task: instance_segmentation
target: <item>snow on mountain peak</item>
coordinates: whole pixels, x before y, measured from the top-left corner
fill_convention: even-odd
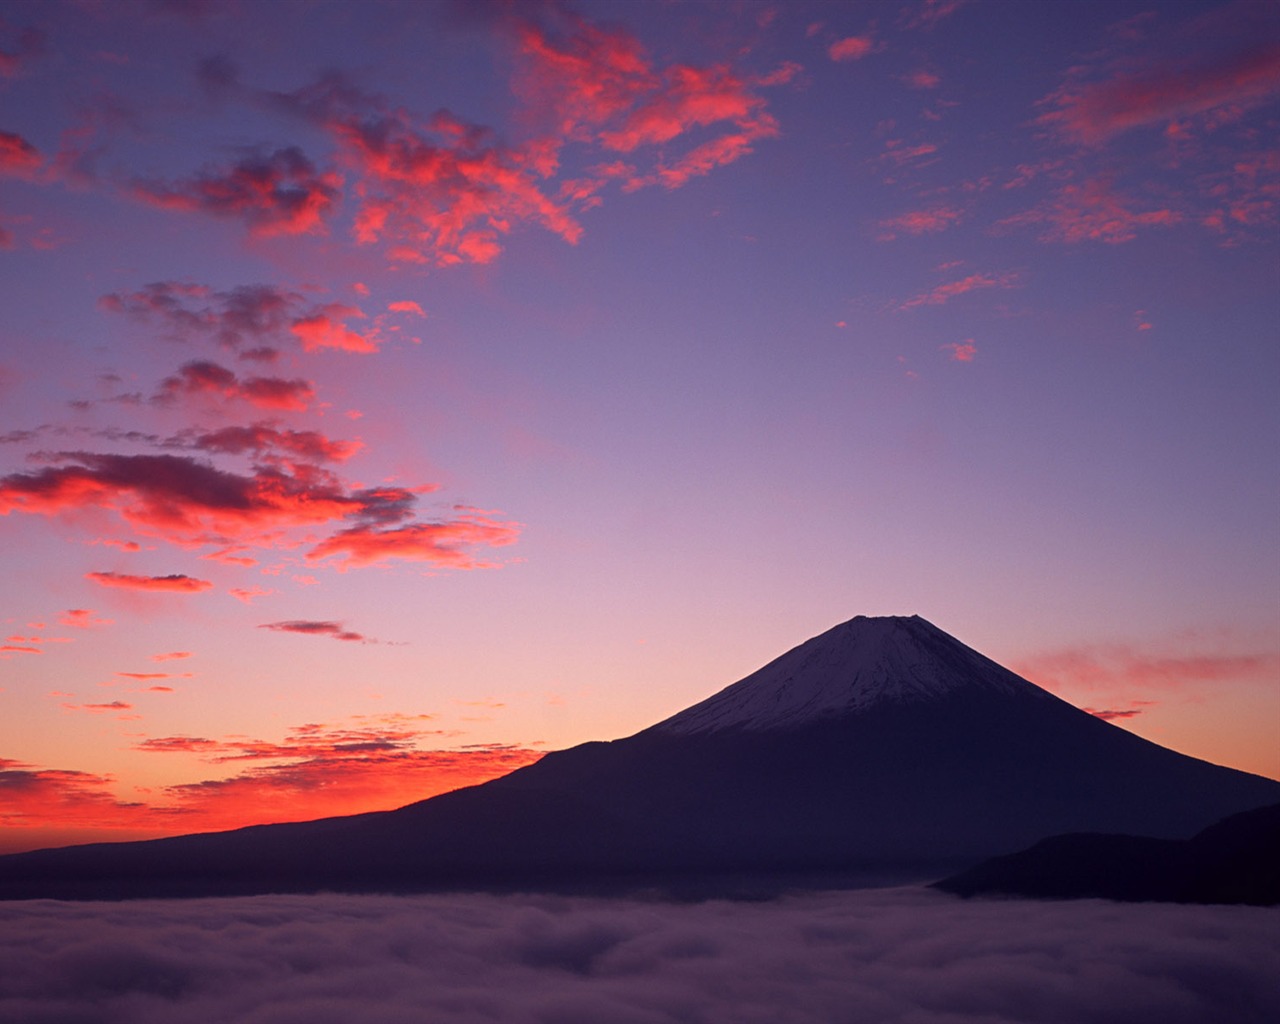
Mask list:
[[[655,732],[680,735],[740,728],[751,731],[787,728],[821,719],[861,711],[881,703],[911,703],[933,699],[956,690],[973,688],[1010,695],[1033,693],[1045,697],[1049,694],[963,644],[918,616],[857,617],[796,647],[740,681],[652,727]]]

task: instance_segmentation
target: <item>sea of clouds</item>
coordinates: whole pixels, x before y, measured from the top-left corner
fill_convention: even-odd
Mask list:
[[[1280,908],[1125,905],[1103,902],[964,901],[917,887],[792,895],[766,902],[679,903],[531,895],[285,896],[99,903],[40,901],[0,903],[0,1020],[8,1024],[507,1024],[876,1024],[1019,1024],[1105,1022],[1116,1024],[1270,1024],[1280,1017]]]

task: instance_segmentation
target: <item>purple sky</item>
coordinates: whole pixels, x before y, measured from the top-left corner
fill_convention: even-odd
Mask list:
[[[1273,3],[889,3],[0,3],[0,508],[5,552],[0,669],[0,815],[10,848],[392,806],[520,765],[544,750],[631,733],[729,684],[795,644],[855,614],[918,614],[1038,683],[1151,739],[1218,762],[1280,776],[1280,448],[1277,241],[1280,202],[1280,14]]]

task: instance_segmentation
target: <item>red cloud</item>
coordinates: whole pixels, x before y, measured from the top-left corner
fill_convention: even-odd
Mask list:
[[[10,644],[4,644],[0,646],[0,653],[6,654],[13,653],[25,653],[40,654],[44,653],[40,648]]]
[[[113,781],[111,776],[94,775],[86,772],[38,768],[12,759],[0,758],[0,825],[7,829],[19,829],[56,823],[64,826],[115,821],[130,813],[132,806],[118,801],[106,791]]]
[[[928,209],[909,212],[881,222],[882,234],[878,237],[882,240],[894,240],[899,232],[916,235],[941,231],[951,227],[962,219],[964,211],[951,207],[935,207]]]
[[[990,288],[1007,288],[1012,286],[1016,278],[1014,274],[973,274],[963,279],[947,283],[914,297],[903,304],[900,309],[908,309],[926,305],[940,305],[958,296],[974,290]]]
[[[496,521],[475,513],[465,513],[455,520],[441,523],[417,523],[390,529],[363,526],[341,531],[318,544],[307,553],[307,559],[313,561],[335,556],[342,559],[345,567],[367,565],[393,558],[426,562],[445,567],[464,569],[489,567],[492,563],[476,560],[468,549],[481,545],[500,546],[514,543],[519,533],[519,524]]]
[[[839,62],[861,59],[871,53],[874,48],[872,37],[868,36],[853,36],[842,39],[831,44],[828,49],[828,54],[831,60]]]
[[[134,183],[133,194],[144,201],[166,209],[206,213],[245,220],[253,234],[262,237],[286,234],[316,233],[323,230],[325,218],[331,213],[339,197],[342,178],[336,174],[319,172],[303,153],[294,146],[266,155],[249,156],[226,170],[209,171],[186,181],[167,183],[138,181]]]
[[[394,312],[412,313],[423,318],[427,315],[419,303],[412,301],[397,301],[389,304],[388,310]]]
[[[122,574],[111,572],[91,572],[86,574],[85,578],[105,586],[141,590],[182,592],[193,593],[210,589],[213,585],[210,581],[202,580],[179,574],[157,577]]]
[[[248,588],[233,588],[228,591],[232,596],[246,604],[250,604],[254,598],[268,595],[275,592],[273,590],[256,586]]]
[[[346,461],[363,447],[362,442],[331,439],[316,431],[281,430],[270,422],[258,422],[245,426],[231,426],[212,431],[186,431],[166,442],[175,447],[185,447],[212,453],[237,455],[250,452],[259,457],[271,460],[284,456],[314,462],[332,461],[339,462]]]
[[[1129,76],[1090,86],[1076,93],[1063,92],[1053,97],[1059,108],[1041,118],[1042,123],[1054,125],[1070,137],[1087,144],[1097,144],[1114,135],[1146,125],[1204,113],[1226,107],[1245,108],[1259,104],[1280,91],[1280,44],[1266,43],[1201,66],[1174,65],[1141,75]]]
[[[360,173],[364,199],[356,220],[357,240],[366,244],[385,238],[396,244],[395,258],[447,264],[463,262],[488,263],[502,250],[498,240],[515,223],[536,222],[574,244],[582,230],[565,209],[543,193],[538,181],[551,172],[546,145],[537,141],[522,147],[507,147],[493,140],[485,129],[459,121],[444,111],[422,125],[402,111],[389,111],[371,99],[355,104],[335,95],[323,123],[338,141],[346,161]]]
[[[1127,200],[1113,191],[1108,178],[1093,178],[1079,185],[1066,185],[1054,199],[1034,209],[1002,221],[1001,226],[1020,226],[1038,223],[1048,225],[1041,236],[1041,240],[1074,243],[1085,241],[1100,241],[1115,245],[1132,240],[1140,228],[1172,226],[1182,221],[1182,215],[1177,211],[1165,208],[1140,212],[1132,210]]]
[[[40,167],[43,161],[39,151],[23,137],[14,133],[0,131],[0,173],[21,177],[31,177]]]
[[[363,635],[343,628],[342,623],[330,621],[294,620],[263,624],[258,628],[309,635],[327,636],[338,640],[356,642],[373,642]]]
[[[632,153],[643,146],[666,145],[691,131],[728,123],[720,135],[646,173],[627,177],[627,188],[660,183],[670,189],[750,152],[753,141],[778,134],[776,120],[764,110],[765,103],[752,86],[783,84],[799,70],[792,64],[772,75],[749,82],[722,66],[699,68],[679,64],[657,71],[635,38],[620,31],[609,31],[570,17],[568,32],[559,40],[532,23],[521,26],[520,45],[528,65],[518,87],[532,107],[555,112],[555,147],[568,140],[592,141],[616,152]],[[565,194],[592,201],[602,179],[566,184]]]
[[[379,351],[376,330],[363,335],[350,329],[341,321],[354,317],[365,317],[364,313],[355,307],[334,303],[321,307],[319,311],[309,316],[299,318],[291,324],[290,330],[300,341],[305,351],[312,352],[321,348],[334,348],[345,351],[360,353],[371,353]]]
[[[965,341],[948,343],[940,346],[943,350],[951,351],[951,358],[955,361],[972,362],[978,350],[973,339],[966,339]]]
[[[151,401],[161,404],[168,404],[185,395],[215,394],[230,399],[240,399],[263,408],[304,412],[315,395],[313,384],[305,379],[287,379],[275,377],[238,378],[235,373],[216,363],[206,360],[196,360],[183,364],[178,373],[163,380]]]
[[[113,624],[113,620],[96,618],[94,610],[86,609],[69,609],[58,619],[61,625],[77,628],[94,628]],[[0,509],[0,511],[8,511],[5,509]]]

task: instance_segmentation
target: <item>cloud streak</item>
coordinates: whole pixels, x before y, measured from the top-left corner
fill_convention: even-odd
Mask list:
[[[86,574],[84,578],[103,586],[135,590],[189,593],[198,593],[212,588],[212,582],[191,577],[184,574],[172,574],[164,576],[145,576],[106,572],[91,572]]]

